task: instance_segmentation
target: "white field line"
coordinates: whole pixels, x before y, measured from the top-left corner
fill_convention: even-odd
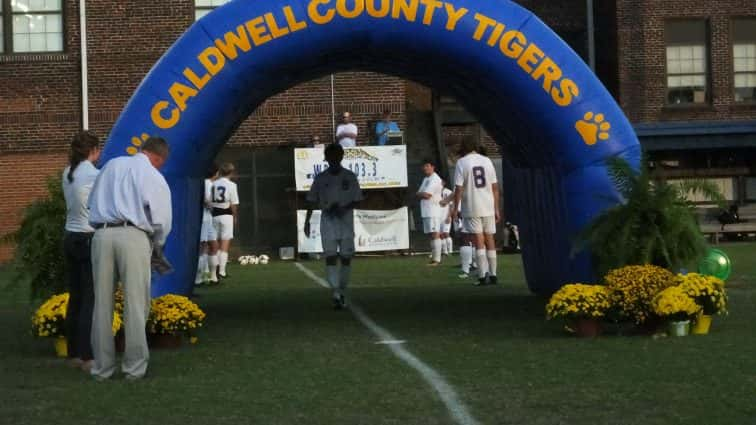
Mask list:
[[[471,414],[459,398],[451,385],[435,370],[423,362],[401,345],[397,344],[386,345],[395,355],[409,366],[417,371],[438,395],[456,422],[465,425],[478,425],[479,423]],[[350,300],[348,307],[355,317],[378,338],[383,341],[399,339],[377,324]],[[331,286],[323,279],[315,274],[305,266],[300,263],[295,263],[295,266],[317,284],[329,290]]]

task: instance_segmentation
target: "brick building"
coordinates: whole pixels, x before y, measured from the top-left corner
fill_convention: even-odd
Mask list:
[[[734,201],[756,200],[753,164],[756,134],[756,0],[608,0],[596,1],[592,15],[596,26],[590,43],[588,0],[520,0],[524,6],[534,11],[588,61],[595,44],[596,71],[633,121],[652,160],[671,177],[704,176],[717,179]],[[68,140],[82,125],[82,68],[79,1],[45,0],[0,0],[0,177],[7,189],[0,210],[0,235],[16,228],[24,205],[44,194],[44,179],[64,167]],[[268,202],[277,207],[243,211],[255,217],[249,238],[281,217],[264,211],[296,207],[296,197],[280,198],[280,188],[292,186],[287,171],[287,148],[306,144],[313,134],[325,140],[332,138],[332,93],[336,112],[351,110],[365,143],[371,126],[385,109],[392,110],[407,136],[411,164],[426,156],[439,157],[465,134],[479,135],[496,155],[496,147],[470,115],[441,93],[398,78],[367,72],[348,72],[320,78],[292,88],[268,100],[239,128],[221,155],[238,161],[248,191],[242,198],[258,200],[255,205]],[[88,127],[104,138],[132,93],[152,65],[195,19],[226,0],[166,0],[158,2],[91,0],[86,2]],[[0,259],[8,259],[11,248],[1,247]],[[281,237],[269,234],[271,241]]]

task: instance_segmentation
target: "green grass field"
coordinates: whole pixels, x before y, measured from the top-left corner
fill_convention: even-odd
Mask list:
[[[328,293],[290,263],[275,262],[267,266],[231,267],[232,277],[221,287],[200,289],[196,300],[209,315],[198,344],[171,351],[153,351],[148,378],[136,383],[119,378],[99,384],[53,357],[51,341],[31,338],[29,331],[30,308],[25,290],[13,284],[9,271],[0,269],[0,362],[0,424],[287,424],[450,424],[455,422],[438,396],[417,372],[401,361],[349,312],[332,312]],[[730,316],[716,318],[711,335],[705,337],[667,338],[605,336],[596,340],[580,340],[564,334],[557,323],[544,322],[543,300],[529,294],[525,286],[519,256],[500,257],[501,286],[476,288],[455,278],[456,257],[435,270],[423,266],[426,258],[356,259],[352,299],[379,325],[406,342],[403,346],[444,377],[480,424],[756,424],[756,245],[725,245],[734,262],[734,274],[730,282]],[[303,263],[322,277],[324,267],[318,262]]]

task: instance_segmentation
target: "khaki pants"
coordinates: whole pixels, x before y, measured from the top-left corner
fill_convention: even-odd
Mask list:
[[[114,305],[114,286],[117,281],[122,282],[124,291],[124,309],[125,349],[122,364],[122,372],[139,378],[146,374],[149,357],[145,327],[150,308],[151,256],[151,244],[146,233],[134,227],[113,227],[96,230],[92,243],[92,261],[95,297],[92,330],[92,345],[95,364],[91,371],[92,375],[107,378],[112,376],[116,368],[116,356],[112,325]]]

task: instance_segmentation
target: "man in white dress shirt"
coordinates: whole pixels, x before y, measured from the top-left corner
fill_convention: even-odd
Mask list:
[[[356,147],[357,143],[356,141],[358,134],[358,128],[352,121],[351,112],[344,112],[342,118],[342,123],[337,127],[336,134],[336,140],[343,148]]]
[[[167,141],[157,137],[151,137],[144,144],[140,153],[133,156],[118,157],[107,163],[96,180],[89,199],[90,216],[89,221],[95,231],[92,243],[92,249],[95,301],[92,334],[92,344],[95,363],[90,373],[98,380],[110,378],[116,370],[115,346],[112,331],[114,281],[123,282],[125,301],[124,321],[125,327],[125,351],[121,368],[128,380],[143,378],[147,370],[149,355],[145,327],[150,308],[151,258],[153,249],[161,251],[171,228],[172,217],[171,196],[167,183],[158,170],[166,162],[169,152]]]

